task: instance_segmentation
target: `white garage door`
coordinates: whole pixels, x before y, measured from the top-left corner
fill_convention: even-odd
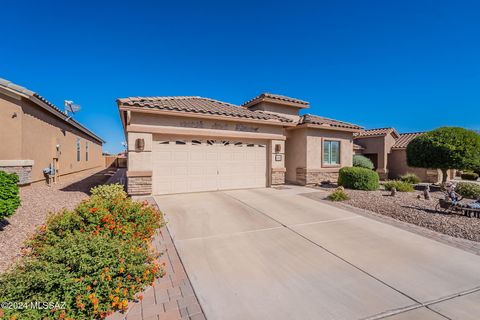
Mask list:
[[[247,188],[266,187],[266,143],[259,143],[236,141],[214,140],[173,139],[169,140],[153,140],[153,194],[164,194]]]

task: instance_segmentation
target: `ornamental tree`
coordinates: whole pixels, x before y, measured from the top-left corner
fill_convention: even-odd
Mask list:
[[[440,169],[442,172],[442,182],[445,183],[447,179],[447,171],[450,169],[471,169],[480,164],[480,135],[474,131],[465,129],[460,127],[442,127],[423,134],[413,139],[407,146],[407,162],[409,166],[416,167]]]

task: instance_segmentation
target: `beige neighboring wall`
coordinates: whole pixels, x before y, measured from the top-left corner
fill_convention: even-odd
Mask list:
[[[33,160],[30,177],[30,182],[35,182],[45,180],[43,169],[49,166],[56,155],[56,144],[61,145],[61,154],[59,162],[59,174],[64,175],[93,168],[104,166],[101,143],[61,120],[25,98],[9,96],[0,93],[0,145],[0,160]],[[80,138],[80,150],[81,160],[77,162],[77,138]],[[86,141],[89,145],[89,160],[86,161]]]
[[[389,178],[394,179],[398,179],[402,175],[409,173],[413,173],[419,177],[422,182],[437,183],[442,182],[442,174],[441,170],[437,169],[431,169],[423,168],[411,167],[407,165],[407,156],[406,149],[393,149],[388,159]],[[455,176],[455,170],[449,170],[449,179],[453,179]]]

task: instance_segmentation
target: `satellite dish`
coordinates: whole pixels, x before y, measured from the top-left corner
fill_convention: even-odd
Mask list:
[[[77,112],[81,109],[81,106],[77,104],[74,104],[73,101],[65,100],[64,103],[65,110],[65,114],[69,114],[67,113],[69,112],[73,114]]]

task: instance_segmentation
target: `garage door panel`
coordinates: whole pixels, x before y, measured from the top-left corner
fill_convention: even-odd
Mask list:
[[[201,161],[205,160],[205,152],[201,151],[203,150],[198,150],[192,149],[192,152],[190,152],[190,160],[195,161]]]
[[[166,151],[159,151],[155,156],[153,160],[154,163],[157,159],[158,159],[162,161],[167,161],[172,159],[172,152]]]
[[[183,177],[187,178],[188,176],[188,169],[185,165],[185,167],[174,167],[173,170],[173,174],[175,177],[173,178],[178,178]]]
[[[197,166],[193,167],[188,167],[188,175],[191,176],[203,176],[205,173],[204,167],[200,166]]]
[[[178,144],[174,141],[167,144],[154,143],[153,150],[153,192],[157,194],[180,193],[245,188],[266,187],[266,148],[260,148],[257,143],[252,147],[244,143],[240,146],[229,143],[219,141],[211,143],[202,142],[182,139],[185,144]]]
[[[188,161],[189,159],[188,155],[190,154],[186,151],[175,151],[173,157],[175,161]]]

